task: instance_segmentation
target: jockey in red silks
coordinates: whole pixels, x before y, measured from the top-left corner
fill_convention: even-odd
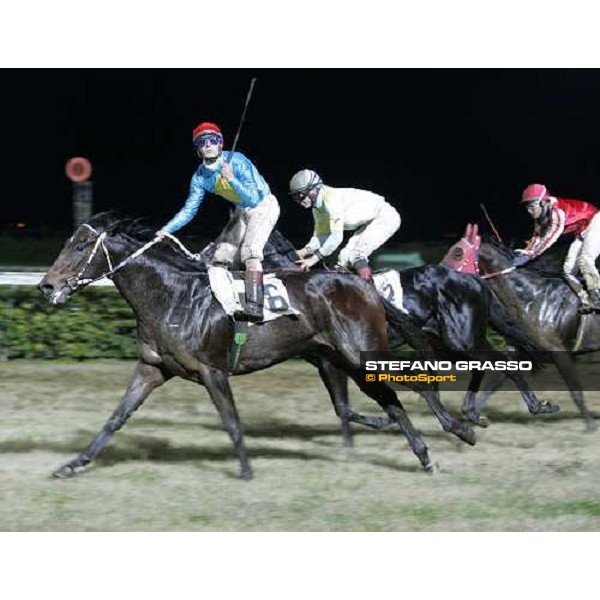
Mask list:
[[[544,252],[554,244],[562,235],[573,234],[575,238],[570,247],[563,266],[564,275],[568,283],[581,299],[584,308],[600,310],[600,276],[595,264],[596,259],[600,254],[600,213],[597,207],[584,201],[552,197],[544,184],[531,184],[523,191],[522,200],[535,223],[534,234],[523,249],[515,251],[520,255],[513,260],[513,266],[521,266]],[[587,294],[576,276],[577,271],[581,272],[587,288]]]

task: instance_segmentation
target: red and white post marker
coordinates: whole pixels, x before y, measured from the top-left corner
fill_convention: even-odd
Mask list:
[[[73,221],[74,229],[76,229],[83,223],[89,220],[93,212],[93,204],[92,183],[90,179],[92,172],[92,165],[88,159],[81,157],[75,157],[68,160],[66,164],[65,171],[67,177],[73,184]]]

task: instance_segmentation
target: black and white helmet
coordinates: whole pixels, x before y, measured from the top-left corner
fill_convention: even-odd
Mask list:
[[[289,184],[290,190],[289,192],[295,200],[301,199],[307,195],[310,191],[323,185],[323,182],[321,178],[315,171],[308,169],[303,169],[295,174],[291,179]]]

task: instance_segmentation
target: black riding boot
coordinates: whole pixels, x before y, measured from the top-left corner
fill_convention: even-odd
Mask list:
[[[245,315],[248,321],[255,322],[262,322],[264,317],[263,310],[264,297],[263,288],[263,271],[247,271],[245,281],[246,304],[245,309]]]

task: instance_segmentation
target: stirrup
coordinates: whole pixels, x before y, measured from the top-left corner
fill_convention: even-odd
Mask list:
[[[241,322],[260,323],[264,321],[264,312],[262,308],[255,303],[251,302],[247,302],[243,309],[234,313],[233,317],[236,322]]]
[[[595,313],[600,313],[600,304],[592,303],[582,303],[577,310],[578,314],[585,315]]]
[[[579,314],[587,314],[600,312],[600,292],[597,290],[593,290],[593,292],[589,293],[587,299],[585,300],[582,299],[580,307],[578,309]]]

